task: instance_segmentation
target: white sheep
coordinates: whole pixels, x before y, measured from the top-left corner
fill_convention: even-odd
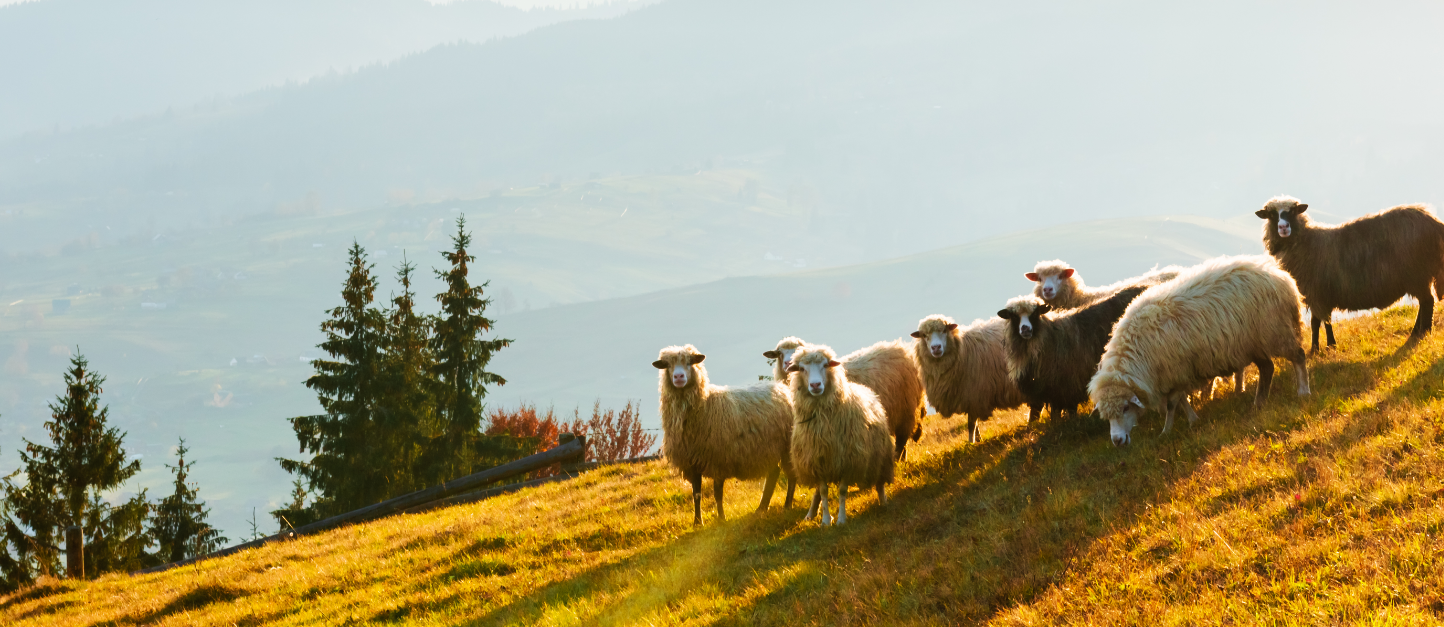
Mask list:
[[[948,416],[963,414],[968,416],[969,443],[981,441],[979,422],[988,420],[996,410],[1015,408],[1027,401],[1007,373],[1006,340],[1009,328],[1008,321],[1000,318],[975,321],[967,327],[961,327],[947,316],[933,315],[922,319],[914,333],[914,357],[919,365],[928,401],[941,415]]]
[[[818,487],[806,519],[811,520],[821,508],[821,525],[830,525],[827,497],[829,485],[836,484],[839,492],[838,525],[846,523],[846,496],[848,485],[875,488],[880,502],[886,502],[885,486],[892,481],[895,461],[883,408],[876,394],[866,386],[846,381],[845,365],[838,361],[831,348],[819,345],[806,345],[795,351],[789,370],[793,402],[792,462],[799,483]]]
[[[1265,256],[1220,257],[1188,269],[1171,282],[1149,288],[1131,303],[1117,325],[1087,390],[1103,418],[1109,419],[1113,444],[1125,444],[1144,407],[1158,408],[1166,414],[1164,434],[1171,428],[1174,409],[1180,404],[1193,424],[1198,418],[1185,396],[1212,377],[1239,370],[1251,362],[1260,369],[1254,407],[1261,407],[1269,395],[1276,356],[1291,360],[1296,369],[1298,395],[1309,395],[1310,389],[1302,341],[1301,298],[1292,278]]]
[[[923,385],[918,363],[914,359],[908,346],[900,340],[878,342],[837,359],[845,365],[847,381],[867,386],[877,394],[884,407],[890,432],[893,434],[896,460],[906,459],[906,448],[908,439],[918,440],[921,435],[921,419],[925,414],[926,406],[923,402]],[[773,381],[786,383],[788,376],[786,369],[791,365],[793,352],[807,343],[796,337],[786,337],[773,349],[762,354],[774,362]]]
[[[1099,287],[1088,287],[1079,273],[1066,262],[1057,259],[1050,261],[1039,261],[1032,272],[1024,274],[1027,280],[1035,282],[1033,294],[1055,309],[1070,309],[1083,307],[1110,296],[1125,288],[1141,285],[1150,287],[1171,280],[1184,270],[1182,266],[1173,265],[1153,269],[1141,275]],[[1245,390],[1245,372],[1241,370],[1232,374],[1236,393]],[[1216,385],[1211,380],[1199,391],[1202,398],[1212,398]]]
[[[725,520],[723,508],[723,486],[726,479],[767,479],[758,512],[768,508],[780,471],[786,471],[790,480],[793,476],[790,454],[790,437],[792,430],[791,392],[786,386],[776,383],[737,388],[712,385],[702,364],[705,356],[690,345],[663,348],[653,366],[659,369],[660,412],[663,430],[663,456],[692,484],[694,501],[694,524],[701,524],[701,486],[703,476],[713,480],[718,519]],[[791,507],[796,481],[790,481],[783,507]]]

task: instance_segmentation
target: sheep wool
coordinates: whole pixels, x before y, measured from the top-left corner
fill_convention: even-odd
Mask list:
[[[786,386],[775,383],[736,388],[713,385],[702,362],[704,356],[690,345],[663,348],[653,366],[660,369],[659,393],[663,438],[662,452],[665,459],[693,483],[696,507],[696,522],[700,522],[700,483],[703,476],[714,480],[719,518],[722,517],[721,488],[723,480],[769,478],[760,509],[766,509],[779,468],[791,477],[790,444],[792,421],[791,392]],[[684,386],[674,384],[679,376]],[[790,505],[791,489],[786,504]]]
[[[894,457],[883,407],[876,394],[865,386],[846,381],[845,365],[826,368],[827,380],[821,395],[809,392],[807,376],[791,376],[793,407],[793,428],[791,455],[798,482],[803,485],[839,484],[846,486],[879,487],[893,481]],[[794,354],[793,367],[837,361],[831,348],[820,345],[806,345]]]
[[[1132,302],[1118,322],[1102,356],[1097,373],[1088,384],[1089,395],[1103,416],[1113,425],[1114,444],[1124,444],[1138,412],[1145,406],[1168,412],[1165,432],[1171,424],[1172,406],[1181,404],[1193,422],[1197,416],[1187,404],[1186,394],[1219,374],[1237,371],[1251,363],[1259,367],[1260,380],[1256,390],[1255,407],[1260,406],[1268,396],[1274,368],[1272,357],[1283,357],[1295,363],[1299,394],[1310,392],[1302,340],[1301,300],[1292,278],[1265,256],[1218,257],[1184,271],[1175,280],[1148,289]]]
[[[948,416],[964,414],[968,416],[969,443],[980,441],[978,422],[990,419],[995,410],[1015,408],[1025,403],[1025,398],[1008,375],[1005,344],[1008,331],[1008,321],[1001,318],[975,321],[966,327],[960,327],[952,318],[942,315],[932,315],[921,320],[916,331],[912,333],[914,357],[919,366],[927,399],[941,415]]]

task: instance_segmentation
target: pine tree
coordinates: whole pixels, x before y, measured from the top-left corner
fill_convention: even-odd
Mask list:
[[[66,391],[51,404],[52,419],[44,424],[51,446],[25,441],[25,449],[20,451],[22,468],[5,478],[5,510],[4,537],[7,550],[0,551],[0,567],[7,590],[32,583],[37,576],[61,574],[60,553],[66,527],[80,524],[87,539],[87,575],[93,576],[109,570],[141,566],[151,560],[141,525],[150,511],[144,492],[114,508],[100,499],[100,494],[117,488],[141,470],[140,461],[125,462],[124,433],[108,425],[108,409],[99,403],[104,377],[91,372],[84,356],[77,353],[64,377]],[[16,480],[23,473],[24,485]]]
[[[289,506],[269,512],[278,524],[278,533],[286,532],[318,520],[314,509],[306,506],[306,499],[309,494],[300,478],[296,478],[293,482],[292,500]],[[253,515],[252,526],[252,540],[263,536],[259,534]]]
[[[364,249],[357,242],[350,248],[350,269],[342,292],[343,304],[330,311],[330,318],[320,325],[326,339],[318,346],[332,356],[332,360],[317,359],[311,363],[317,372],[304,383],[316,392],[325,414],[289,418],[299,442],[300,452],[313,454],[309,461],[278,459],[283,469],[299,476],[318,494],[312,505],[315,516],[325,517],[379,502],[387,492],[388,468],[376,462],[375,416],[382,372],[385,319],[383,312],[371,306],[376,291],[376,279]]]
[[[385,497],[389,498],[426,487],[424,469],[425,447],[430,437],[438,433],[434,395],[437,387],[429,371],[434,362],[429,344],[431,319],[415,312],[415,295],[411,288],[414,266],[403,258],[403,262],[397,269],[397,280],[401,287],[401,293],[392,299],[392,307],[388,310],[383,344],[385,353],[378,411],[376,417],[379,435],[376,442],[385,448],[376,462],[385,464],[390,470]]]
[[[229,540],[207,524],[210,511],[198,497],[198,486],[187,481],[193,463],[187,463],[185,456],[188,451],[184,438],[180,438],[177,448],[177,462],[176,466],[166,465],[174,474],[174,492],[156,504],[154,516],[151,521],[150,535],[159,546],[158,555],[164,562],[176,562],[210,553],[218,549]]]
[[[431,346],[436,358],[430,372],[438,383],[439,433],[432,440],[430,482],[438,482],[468,474],[478,468],[515,455],[518,444],[510,439],[487,440],[481,433],[483,405],[487,385],[503,385],[507,382],[501,377],[485,370],[494,354],[512,342],[508,339],[483,340],[482,335],[492,330],[493,321],[483,316],[490,299],[484,298],[483,289],[489,284],[471,285],[468,264],[476,259],[467,252],[472,237],[465,229],[464,216],[458,216],[453,252],[442,252],[450,265],[447,270],[436,270],[437,276],[445,282],[447,290],[436,297],[441,305],[441,312],[434,322]]]

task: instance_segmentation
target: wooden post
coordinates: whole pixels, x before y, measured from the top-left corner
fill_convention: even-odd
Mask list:
[[[85,579],[84,564],[84,541],[81,526],[70,526],[66,530],[67,577],[74,579]]]
[[[580,447],[580,451],[574,459],[563,462],[560,466],[560,470],[562,474],[567,475],[577,474],[582,468],[586,461],[586,436],[582,435],[581,436],[571,433],[563,433],[558,435],[558,445],[565,444],[575,440],[579,441]]]

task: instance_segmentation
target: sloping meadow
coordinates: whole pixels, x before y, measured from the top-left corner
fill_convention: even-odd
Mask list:
[[[1161,416],[1146,417],[1129,448],[1112,448],[1103,421],[1092,418],[1027,427],[1022,412],[1009,412],[985,424],[982,444],[966,445],[963,420],[928,417],[924,439],[912,447],[885,506],[863,491],[853,498],[849,525],[826,529],[802,520],[800,506],[754,514],[760,481],[728,490],[729,521],[692,528],[687,486],[661,463],[604,468],[576,480],[436,512],[395,517],[144,577],[114,575],[83,583],[52,580],[0,600],[4,624],[109,625],[347,624],[351,623],[571,625],[588,624],[1052,624],[1056,623],[1125,624],[1434,624],[1444,619],[1444,543],[1438,538],[1444,519],[1444,385],[1444,335],[1433,333],[1413,351],[1398,352],[1412,321],[1412,309],[1397,308],[1337,324],[1341,349],[1311,360],[1315,396],[1297,399],[1286,365],[1265,410],[1249,412],[1250,397],[1226,392],[1199,408],[1204,421],[1160,437]]]

